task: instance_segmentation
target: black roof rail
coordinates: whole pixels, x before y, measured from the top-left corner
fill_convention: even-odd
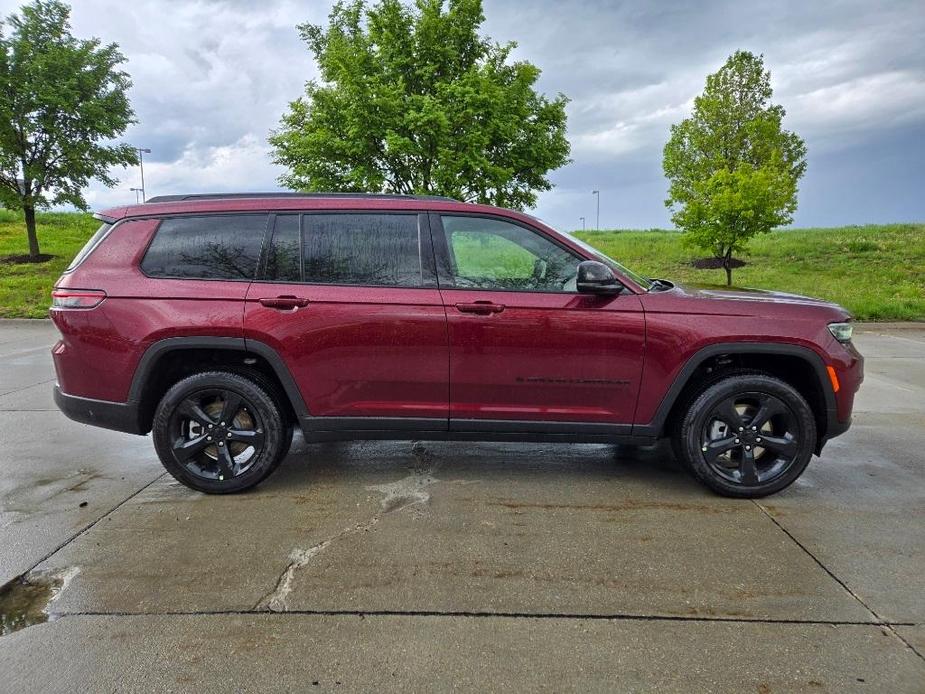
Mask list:
[[[166,195],[155,196],[147,199],[146,203],[175,202],[202,200],[272,198],[349,198],[372,199],[397,199],[430,200],[457,202],[455,199],[443,196],[431,195],[415,195],[376,193],[346,193],[342,192],[332,193],[267,192],[256,192],[254,193],[209,193]]]

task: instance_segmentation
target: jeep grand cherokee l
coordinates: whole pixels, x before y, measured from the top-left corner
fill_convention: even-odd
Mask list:
[[[170,474],[194,489],[212,493],[237,492],[259,483],[282,461],[297,425],[307,440],[386,439],[605,442],[645,445],[670,436],[676,457],[701,481],[720,494],[751,498],[776,492],[792,483],[828,440],[848,429],[863,360],[851,343],[851,318],[842,308],[819,300],[765,291],[697,289],[642,277],[572,237],[519,212],[433,197],[374,195],[243,194],[171,196],[100,213],[101,226],[54,287],[51,315],[62,337],[52,350],[57,376],[54,398],[65,414],[78,421],[136,434],[152,433],[157,454]]]

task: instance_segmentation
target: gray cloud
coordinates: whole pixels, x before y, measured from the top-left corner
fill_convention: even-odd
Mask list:
[[[920,47],[925,28],[925,8],[919,0],[872,3],[844,0],[817,2],[715,0],[693,3],[485,0],[486,32],[498,41],[517,40],[516,58],[531,60],[544,70],[539,86],[548,93],[569,95],[569,132],[574,162],[552,175],[557,189],[542,195],[536,213],[558,226],[575,228],[583,215],[593,225],[593,187],[602,190],[601,221],[604,226],[666,226],[660,152],[671,124],[686,116],[707,75],[738,47],[763,53],[772,72],[776,100],[788,110],[786,125],[808,140],[809,162],[796,222],[805,225],[925,219],[922,165],[925,148],[925,54]],[[74,32],[119,43],[129,60],[127,67],[134,80],[132,98],[140,122],[127,133],[127,140],[154,150],[145,163],[149,194],[189,191],[274,189],[278,169],[270,160],[265,138],[289,103],[316,72],[310,55],[298,38],[295,23],[324,21],[331,2],[219,0],[80,0],[74,3]],[[138,184],[137,171],[125,171],[119,189],[90,188],[89,199],[98,208],[134,200],[128,188]],[[15,10],[19,3],[0,0],[3,15]]]

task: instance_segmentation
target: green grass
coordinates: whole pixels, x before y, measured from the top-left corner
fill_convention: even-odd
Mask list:
[[[0,209],[0,318],[42,318],[48,316],[48,308],[51,302],[50,293],[54,283],[71,260],[99,226],[100,222],[88,214],[68,213],[39,213],[37,223],[37,232],[41,253],[55,256],[50,260],[40,263],[4,263],[4,256],[28,254],[28,244],[22,214]]]
[[[739,256],[749,264],[732,272],[735,286],[774,289],[824,298],[844,305],[860,320],[925,320],[925,224],[896,224],[778,231],[753,239],[748,252]],[[39,213],[38,234],[42,253],[54,255],[53,259],[39,264],[1,262],[4,256],[26,254],[27,246],[24,224],[20,214],[0,209],[0,317],[46,317],[53,283],[100,224],[88,214],[62,213]],[[681,282],[723,286],[725,281],[723,270],[697,270],[689,264],[704,253],[681,244],[681,235],[669,231],[579,231],[577,235],[632,269],[643,274]],[[494,271],[517,269],[518,275],[533,270],[523,258],[508,253],[509,258],[498,258]]]
[[[891,224],[828,228],[808,228],[776,231],[753,239],[747,252],[737,255],[748,264],[733,271],[734,286],[781,290],[825,299],[844,305],[858,320],[925,320],[925,224]],[[701,250],[685,247],[679,233],[654,230],[650,231],[586,231],[575,234],[628,267],[642,274],[680,282],[725,286],[724,270],[699,270],[691,267],[691,261],[705,255]]]

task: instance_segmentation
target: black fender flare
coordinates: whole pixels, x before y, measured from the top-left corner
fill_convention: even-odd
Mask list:
[[[834,393],[831,388],[825,363],[818,353],[807,347],[791,344],[767,342],[736,342],[732,343],[716,343],[703,347],[690,357],[676,376],[667,392],[663,397],[654,417],[648,424],[634,425],[632,434],[646,436],[660,436],[671,411],[682,391],[698,368],[708,359],[727,354],[750,354],[785,355],[799,358],[810,365],[818,380],[818,384],[824,397],[826,411],[822,413],[826,422],[826,432],[819,432],[820,442],[837,434],[845,427],[837,420],[837,408]]]
[[[232,337],[193,336],[165,338],[152,343],[143,354],[135,370],[129,390],[128,401],[137,404],[141,402],[152,371],[160,358],[170,352],[192,349],[220,349],[252,353],[265,359],[273,370],[284,390],[296,415],[301,418],[310,415],[300,391],[287,366],[276,350],[264,343],[256,340]]]

